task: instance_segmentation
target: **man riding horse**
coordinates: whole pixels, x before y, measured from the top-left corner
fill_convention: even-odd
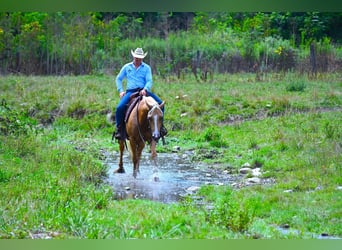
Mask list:
[[[119,73],[116,78],[116,83],[117,89],[119,93],[120,99],[119,103],[116,109],[116,129],[115,138],[118,140],[125,140],[125,127],[124,123],[125,113],[132,94],[139,91],[140,95],[145,96],[150,96],[154,98],[158,104],[162,104],[162,100],[158,96],[151,92],[152,84],[153,84],[152,77],[152,73],[151,69],[149,65],[143,62],[143,58],[147,55],[147,51],[145,54],[142,48],[138,48],[134,51],[130,50],[133,57],[133,61],[126,64],[122,67]],[[163,124],[161,129],[160,134],[162,138],[167,135],[167,131]],[[126,91],[124,90],[123,85],[123,81],[126,77],[127,81]],[[161,111],[164,113],[164,106]]]

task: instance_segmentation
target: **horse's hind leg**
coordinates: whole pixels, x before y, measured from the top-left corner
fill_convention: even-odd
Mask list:
[[[123,165],[123,159],[124,145],[125,147],[124,142],[124,140],[120,140],[119,143],[120,157],[119,164],[119,168],[113,172],[116,173],[125,173],[125,171]]]

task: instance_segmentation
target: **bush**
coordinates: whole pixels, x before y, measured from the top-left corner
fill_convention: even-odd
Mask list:
[[[28,116],[25,112],[19,111],[14,110],[8,106],[4,98],[1,102],[0,107],[0,130],[1,134],[7,135],[11,134],[15,135],[24,134],[28,134],[33,131],[36,131],[36,120],[33,119]]]
[[[306,86],[306,84],[304,82],[300,81],[295,81],[290,83],[286,86],[286,90],[290,92],[303,92],[305,90]]]
[[[235,232],[240,232],[242,233],[247,231],[252,223],[257,209],[260,205],[260,201],[254,199],[246,200],[242,200],[236,197],[231,189],[226,189],[216,200],[214,208],[210,213],[208,217],[209,222],[226,227],[226,228]]]
[[[209,142],[210,145],[214,147],[223,147],[227,146],[227,142],[222,138],[222,134],[221,133],[217,127],[209,127],[204,131],[203,136],[204,141]]]

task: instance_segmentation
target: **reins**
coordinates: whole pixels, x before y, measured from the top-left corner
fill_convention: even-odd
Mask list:
[[[141,131],[139,120],[139,115],[138,110],[139,112],[139,107],[142,97],[143,96],[139,97],[139,100],[137,104],[136,113],[137,122],[139,135],[142,141],[145,142],[146,140],[144,139],[142,134]]]

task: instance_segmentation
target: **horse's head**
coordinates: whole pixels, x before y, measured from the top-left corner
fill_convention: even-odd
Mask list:
[[[147,117],[151,131],[152,139],[156,141],[158,141],[160,137],[160,130],[162,125],[163,119],[163,113],[161,109],[164,105],[164,101],[162,104],[159,105],[156,101],[155,103],[154,98],[153,100],[154,102],[150,102],[148,99],[146,102],[149,109]]]

